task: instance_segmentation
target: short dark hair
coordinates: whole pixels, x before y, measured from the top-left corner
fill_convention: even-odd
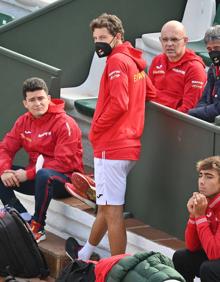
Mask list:
[[[207,158],[206,158],[197,162],[197,171],[200,172],[202,170],[208,170],[212,169],[216,171],[218,174],[220,178],[220,156],[212,156]]]
[[[106,28],[112,36],[116,36],[117,32],[121,34],[122,41],[124,41],[124,29],[122,23],[122,22],[116,15],[106,14],[108,13],[103,13],[98,17],[92,20],[90,24],[90,27],[93,33],[96,28]]]
[[[31,78],[26,79],[23,84],[23,96],[25,100],[26,98],[26,93],[29,92],[33,92],[37,90],[44,90],[48,95],[48,89],[46,84],[44,80],[40,78],[35,77],[31,77]]]
[[[206,31],[204,39],[205,44],[206,44],[211,41],[218,40],[220,40],[220,25],[216,25],[211,27]]]

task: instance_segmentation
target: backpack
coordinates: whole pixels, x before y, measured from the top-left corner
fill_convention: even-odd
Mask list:
[[[45,259],[38,246],[27,224],[20,216],[18,212],[14,209],[2,209],[0,212],[0,276],[6,276],[9,274],[15,276],[27,278],[38,277],[42,278],[49,276],[49,271]]]
[[[56,282],[95,282],[95,278],[94,269],[95,265],[92,263],[88,263],[81,260],[75,260],[66,266],[63,270],[61,274],[56,280]]]

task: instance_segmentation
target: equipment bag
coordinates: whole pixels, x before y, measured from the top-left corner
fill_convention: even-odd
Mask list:
[[[94,267],[96,266],[92,263],[88,263],[80,260],[75,260],[66,266],[59,277],[60,278],[57,278],[56,282],[94,282],[95,280]]]
[[[14,209],[4,209],[0,211],[0,276],[6,276],[9,274],[20,277],[29,278],[34,277],[38,277],[43,278],[49,276],[49,271],[45,259],[38,246],[27,224],[20,216],[18,212]]]

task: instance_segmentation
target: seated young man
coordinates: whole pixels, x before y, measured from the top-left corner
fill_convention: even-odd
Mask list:
[[[203,120],[210,122],[214,122],[216,116],[220,114],[220,24],[215,26],[211,27],[206,32],[204,40],[211,59],[213,63],[210,67],[208,73],[208,79],[202,97],[194,109],[189,110],[188,114]]]
[[[197,164],[197,169],[199,173],[198,186],[199,192],[194,192],[188,201],[187,206],[189,214],[189,219],[186,227],[185,234],[186,249],[182,249],[175,252],[173,258],[174,265],[177,271],[185,278],[187,282],[193,282],[195,276],[200,277],[202,282],[220,282],[220,156],[213,156],[200,161]]]
[[[12,129],[8,132],[0,143],[0,198],[4,206],[9,206],[15,208],[25,220],[31,220],[31,229],[38,243],[46,238],[44,229],[47,210],[50,202],[52,198],[59,198],[69,196],[64,187],[65,182],[70,181],[69,177],[73,171],[83,172],[81,135],[81,131],[75,121],[64,112],[64,102],[59,99],[51,99],[45,82],[39,78],[29,78],[23,82],[23,103],[28,112],[19,117],[15,123]],[[14,190],[29,195],[35,195],[35,211],[32,220],[26,209],[15,195]],[[22,148],[29,154],[29,165],[25,168],[12,165],[16,152]]]

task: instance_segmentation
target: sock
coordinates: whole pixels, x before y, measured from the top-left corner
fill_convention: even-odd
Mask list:
[[[91,254],[92,256],[93,251],[95,248],[96,247],[92,245],[87,241],[85,245],[83,247],[78,253],[78,258],[82,260],[86,260],[90,259]]]
[[[27,212],[22,212],[24,213],[20,213],[20,216],[27,222],[29,222],[32,218],[32,216]]]

